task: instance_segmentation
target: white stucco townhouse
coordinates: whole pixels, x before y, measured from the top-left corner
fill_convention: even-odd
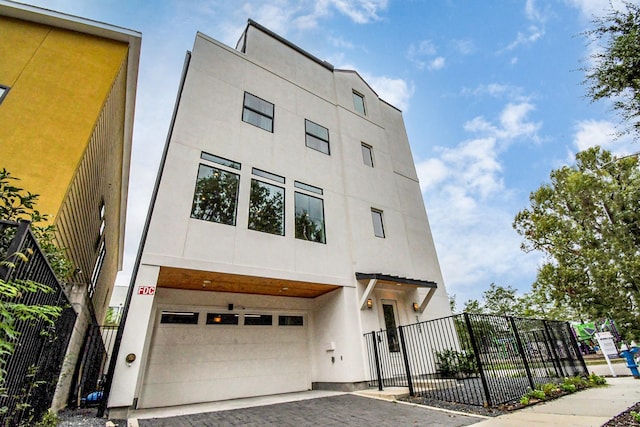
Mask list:
[[[179,93],[130,291],[126,324],[122,335],[108,405],[113,412],[315,389],[351,390],[364,387],[370,375],[363,333],[451,315],[401,111],[380,99],[356,71],[339,70],[250,20],[235,50],[198,32],[192,52],[188,52]],[[392,348],[398,345],[392,333],[384,344]]]

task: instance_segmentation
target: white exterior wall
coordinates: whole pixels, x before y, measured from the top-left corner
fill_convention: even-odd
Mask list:
[[[150,272],[162,266],[337,285],[342,288],[313,299],[162,289],[142,303],[134,294],[119,359],[131,351],[141,356],[139,365],[117,367],[109,407],[132,406],[135,397],[144,396],[145,371],[157,309],[169,308],[224,307],[228,304],[275,311],[284,310],[301,311],[307,320],[310,383],[359,383],[369,378],[363,333],[384,328],[381,299],[396,300],[400,324],[451,315],[400,110],[383,102],[355,72],[328,69],[291,47],[250,25],[246,37],[246,55],[198,33],[181,97],[143,253],[141,272],[136,283],[148,285]],[[240,178],[236,227],[190,218],[194,190],[202,151],[241,163]],[[252,166],[285,177],[285,237],[247,229]],[[293,182],[297,180],[323,189],[326,244],[295,239]],[[412,302],[421,302],[427,289],[375,289],[373,309],[360,310],[360,300],[367,283],[357,283],[355,272],[382,273],[437,282],[438,290],[423,314],[413,313]],[[244,91],[275,104],[273,133],[241,121]],[[329,129],[330,156],[305,146],[305,118]],[[386,238],[374,237],[370,208],[383,210]],[[354,112],[352,89],[365,96],[366,117]],[[361,141],[373,147],[374,168],[362,164]]]

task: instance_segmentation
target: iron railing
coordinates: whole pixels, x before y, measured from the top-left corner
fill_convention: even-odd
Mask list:
[[[3,368],[5,373],[0,400],[0,408],[7,408],[0,416],[0,424],[4,426],[24,425],[34,420],[39,420],[51,404],[70,338],[75,324],[76,314],[30,229],[27,221],[16,222],[0,220],[0,260],[11,260],[14,266],[0,266],[0,279],[7,281],[32,281],[48,286],[52,291],[47,293],[43,292],[25,293],[12,301],[30,305],[49,305],[62,307],[63,311],[54,324],[50,325],[43,321],[17,321],[15,325],[19,335],[14,339],[15,351],[7,358]],[[15,257],[16,253],[28,254],[28,261],[24,262]]]
[[[562,322],[464,313],[459,315],[399,327],[393,330],[371,332],[365,335],[369,357],[370,377],[369,387],[408,387],[411,396],[421,396],[438,400],[490,407],[517,400],[529,389],[550,382],[560,382],[565,376],[584,375],[588,372],[568,323]]]

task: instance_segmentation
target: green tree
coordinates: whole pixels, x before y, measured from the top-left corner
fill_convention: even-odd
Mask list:
[[[613,317],[627,338],[640,338],[640,251],[640,170],[636,158],[613,159],[610,153],[597,147],[576,154],[576,166],[560,168],[551,172],[551,184],[545,184],[530,195],[530,207],[516,214],[513,226],[525,240],[521,247],[525,251],[539,250],[546,254],[546,260],[539,269],[534,288],[559,306],[565,305],[587,318]]]
[[[591,57],[593,65],[585,70],[588,96],[594,101],[604,98],[612,99],[614,109],[619,112],[624,123],[624,128],[621,133],[631,133],[637,138],[640,134],[640,5],[625,1],[623,9],[611,9],[604,17],[598,18],[593,21],[595,28],[584,33],[594,41],[604,41],[605,45],[597,50]]]
[[[465,302],[463,308],[463,312],[469,313],[472,314],[486,314],[483,305],[478,300],[474,299],[470,299]]]

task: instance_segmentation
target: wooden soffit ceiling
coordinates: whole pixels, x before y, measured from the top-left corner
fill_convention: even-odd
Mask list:
[[[161,267],[157,283],[158,287],[188,290],[223,292],[293,297],[314,298],[339,288],[340,286],[300,281],[242,275],[167,267]]]

